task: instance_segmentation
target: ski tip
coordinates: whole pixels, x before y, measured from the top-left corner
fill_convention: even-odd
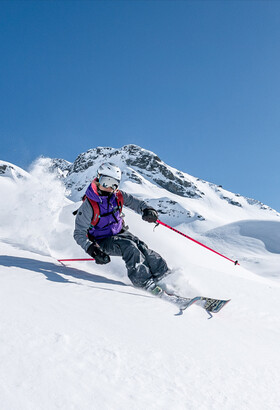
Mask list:
[[[178,316],[183,315],[184,311],[183,309],[180,309],[178,313],[174,314],[174,316]]]
[[[213,318],[213,315],[210,311],[206,310],[206,311],[208,314],[209,315],[208,320]]]

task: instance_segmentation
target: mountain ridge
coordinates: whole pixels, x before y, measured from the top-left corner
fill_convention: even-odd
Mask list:
[[[69,199],[76,202],[80,201],[88,185],[96,175],[97,170],[101,163],[108,161],[116,163],[121,169],[123,175],[120,188],[144,200],[149,204],[158,209],[160,217],[165,221],[177,225],[184,223],[192,223],[195,230],[204,232],[223,224],[226,214],[231,216],[231,222],[244,219],[265,219],[278,218],[280,215],[277,211],[257,200],[228,191],[221,186],[190,175],[170,166],[164,162],[153,152],[130,143],[120,148],[104,147],[96,147],[79,154],[73,163],[64,159],[40,157],[47,170],[63,182],[67,190]],[[12,164],[0,161],[0,175],[9,176],[15,179],[25,177],[29,174]],[[205,221],[212,222],[208,227],[200,224]]]
[[[225,209],[231,209],[238,208],[245,211],[247,219],[250,209],[262,211],[262,217],[267,218],[280,216],[277,211],[257,200],[228,191],[221,186],[190,175],[166,164],[154,153],[133,144],[129,144],[117,149],[110,147],[97,147],[80,154],[72,164],[67,161],[59,159],[51,159],[50,169],[60,177],[69,191],[69,198],[75,201],[80,200],[87,186],[95,176],[99,165],[107,160],[115,163],[122,169],[123,177],[120,187],[144,199],[153,206],[157,206],[161,215],[166,216],[170,219],[175,218],[175,223],[182,223],[186,217],[191,223],[195,220],[202,221],[208,218],[203,213],[203,207],[201,203],[211,200],[219,204]],[[154,195],[143,195],[140,186],[149,188],[154,187]],[[239,211],[241,220],[243,216]],[[237,213],[232,211],[226,212]]]

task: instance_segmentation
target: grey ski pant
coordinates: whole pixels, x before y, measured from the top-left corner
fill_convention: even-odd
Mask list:
[[[128,231],[125,231],[113,236],[108,237],[97,241],[103,251],[112,256],[121,256],[126,265],[128,276],[132,283],[136,287],[145,287],[147,281],[152,279],[156,282],[166,275],[169,271],[166,261],[156,252],[148,248],[146,244]]]

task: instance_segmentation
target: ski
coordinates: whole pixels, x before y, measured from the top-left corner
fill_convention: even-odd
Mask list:
[[[163,292],[161,298],[171,303],[176,305],[179,309],[179,313],[176,315],[182,315],[185,310],[195,303],[201,307],[206,310],[210,317],[212,317],[212,313],[218,313],[230,300],[215,299],[207,297],[199,296],[193,298],[189,298],[183,297],[176,295]]]

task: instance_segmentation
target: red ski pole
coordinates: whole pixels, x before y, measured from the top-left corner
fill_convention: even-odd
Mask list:
[[[216,251],[200,242],[185,234],[170,226],[166,224],[159,220],[157,220],[156,224],[157,224],[156,226],[160,224],[172,230],[177,233],[194,242],[211,251],[232,262],[236,265],[240,265],[239,264],[237,260],[235,261],[231,259]]]
[[[80,259],[58,259],[58,263],[59,262],[63,265],[65,264],[62,262],[72,261],[93,261],[96,259],[90,258],[84,258]]]

